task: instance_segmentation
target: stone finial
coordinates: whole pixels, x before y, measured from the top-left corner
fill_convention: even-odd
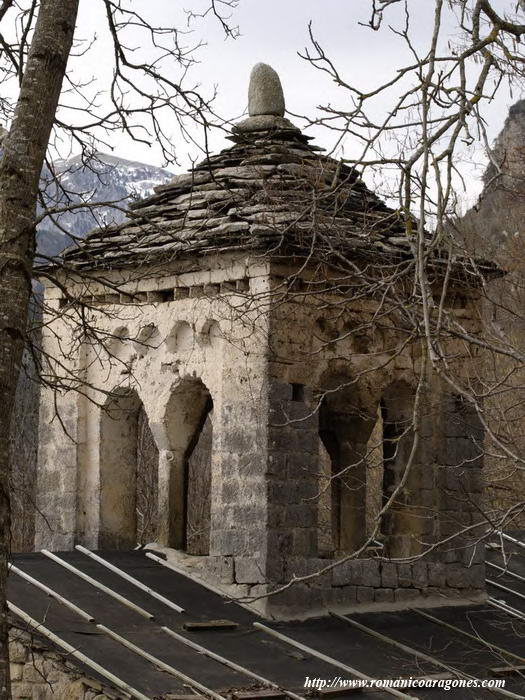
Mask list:
[[[262,63],[257,63],[252,70],[250,78],[249,91],[249,113],[250,117],[265,115],[270,115],[283,117],[285,112],[285,103],[283,91],[279,76],[275,70],[269,65]]]

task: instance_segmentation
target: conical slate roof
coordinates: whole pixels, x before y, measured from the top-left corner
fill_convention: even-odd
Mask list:
[[[407,255],[410,249],[402,218],[373,194],[350,168],[338,161],[321,153],[300,130],[284,118],[284,100],[278,76],[269,66],[258,64],[252,72],[250,87],[250,117],[233,128],[231,139],[234,145],[206,159],[186,174],[176,176],[170,183],[157,187],[153,196],[132,205],[128,219],[122,223],[95,230],[79,245],[67,250],[64,256],[68,266],[82,268],[110,268],[167,261],[174,258],[207,254],[212,252],[242,250],[267,251],[276,256],[295,254],[311,254],[320,259],[357,255],[375,259],[381,254],[398,259]]]

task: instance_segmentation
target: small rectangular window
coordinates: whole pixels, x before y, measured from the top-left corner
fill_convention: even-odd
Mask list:
[[[160,301],[163,302],[169,302],[174,300],[174,289],[167,289],[159,291]]]
[[[236,285],[237,291],[242,292],[248,292],[250,288],[250,282],[248,278],[244,278],[236,281]]]
[[[303,384],[295,383],[291,383],[292,391],[292,401],[297,402],[304,402],[305,398],[305,388]]]
[[[180,286],[182,287],[177,287],[174,291],[174,298],[178,300],[181,299],[188,298],[190,295],[190,288],[188,287],[184,287]]]

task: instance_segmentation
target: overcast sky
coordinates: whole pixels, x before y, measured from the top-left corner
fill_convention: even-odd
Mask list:
[[[225,39],[223,31],[216,19],[212,17],[193,22],[187,44],[201,40],[207,43],[198,52],[200,63],[193,69],[193,79],[201,84],[204,92],[209,94],[215,85],[218,89],[217,110],[224,117],[235,120],[246,109],[249,73],[255,63],[261,60],[270,64],[280,73],[287,105],[290,112],[315,116],[318,105],[330,103],[344,106],[348,96],[330,80],[329,76],[317,71],[297,55],[309,45],[308,22],[312,22],[314,33],[345,79],[368,90],[391,77],[395,69],[409,59],[405,45],[394,33],[387,31],[376,33],[359,25],[359,21],[368,21],[370,0],[240,0],[238,7],[232,14],[230,22],[239,26],[241,35],[237,40]],[[77,35],[87,38],[96,33],[99,37],[95,46],[97,60],[83,66],[82,71],[109,71],[111,46],[103,30],[104,20],[99,4],[91,0],[82,0]],[[152,19],[160,24],[185,28],[184,7],[194,11],[207,7],[207,0],[134,0],[137,11],[147,11]],[[435,3],[425,0],[411,0],[413,38],[418,49],[428,45],[432,25],[429,13]],[[161,165],[161,155],[157,149],[130,143],[124,135],[114,135],[115,155]],[[495,137],[501,128],[511,103],[522,97],[518,90],[513,96],[502,90],[500,98],[486,111],[491,138]],[[184,143],[174,126],[173,137],[178,145],[179,159],[183,167],[187,167],[190,156],[195,157],[195,148]],[[313,133],[318,144],[330,149],[333,144],[333,136],[319,129]],[[210,141],[214,151],[228,143],[217,133]],[[396,10],[387,15],[389,23],[400,27],[401,14]],[[478,187],[472,181],[469,198]],[[387,100],[377,108],[389,109]],[[505,6],[508,0],[499,0],[498,5]]]

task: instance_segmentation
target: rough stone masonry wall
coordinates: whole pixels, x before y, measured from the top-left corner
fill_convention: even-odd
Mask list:
[[[453,541],[421,559],[408,563],[381,557],[376,550],[341,563],[322,575],[316,574],[339,559],[319,556],[317,548],[318,512],[318,416],[312,412],[312,389],[274,380],[269,383],[268,484],[267,557],[232,556],[203,558],[193,571],[204,578],[218,582],[233,596],[260,597],[289,581],[294,576],[316,575],[306,583],[298,583],[284,592],[256,600],[255,607],[264,615],[282,618],[313,616],[329,609],[345,611],[366,607],[401,608],[409,605],[428,606],[476,601],[484,598],[484,544],[474,544],[470,535],[456,536]],[[434,406],[425,418],[423,432],[430,451],[437,447],[434,463],[427,463],[418,481],[421,501],[427,504],[432,512],[432,521],[439,510],[435,538],[445,538],[476,522],[476,502],[481,492],[481,460],[475,444],[469,437],[474,432],[480,440],[481,433],[473,415],[463,405],[460,411],[449,396],[439,397],[439,421]]]
[[[297,576],[313,574],[335,561],[318,555],[319,417],[314,410],[314,390],[322,387],[326,373],[367,371],[373,356],[381,363],[380,355],[393,346],[394,338],[377,335],[351,338],[334,353],[322,335],[341,337],[341,329],[317,325],[312,311],[301,301],[294,305],[282,304],[273,312],[269,344],[258,313],[255,329],[238,327],[238,314],[218,300],[190,296],[163,303],[134,307],[133,321],[128,323],[128,337],[140,336],[142,324],[153,323],[160,336],[147,350],[142,345],[134,362],[134,374],[144,392],[142,399],[156,435],[169,431],[165,409],[183,377],[200,377],[214,398],[214,449],[216,458],[212,481],[213,494],[210,557],[206,557],[206,577],[232,584],[239,595],[261,595]],[[473,550],[466,539],[419,561],[406,563],[372,555],[339,564],[322,576],[317,576],[259,604],[260,611],[282,617],[312,615],[329,607],[349,609],[366,604],[398,606],[417,599],[460,598],[479,595],[484,580],[479,550]],[[477,496],[477,464],[462,464],[470,438],[454,426],[441,424],[442,405],[430,417],[431,425],[424,437],[427,451],[416,461],[420,480],[415,483],[421,502],[433,516],[421,522],[417,533],[427,538],[457,531],[458,525],[471,525]],[[419,371],[417,354],[410,349],[400,354],[382,371],[364,374],[360,392],[368,397],[367,414],[375,416],[382,390],[399,380],[412,388]],[[78,463],[74,460],[75,477],[51,493],[55,504],[82,494],[81,481],[76,481]],[[205,319],[219,320],[225,344],[204,337]],[[192,341],[183,347],[171,334],[181,321],[185,322]],[[374,305],[362,303],[352,314],[363,322],[371,320]],[[51,476],[53,464],[60,464],[60,477],[69,463],[69,454],[64,453],[62,462],[45,460],[46,474]],[[266,289],[266,277],[249,278],[250,294]],[[96,450],[97,430],[90,431],[88,422],[84,437],[91,450]],[[66,548],[73,545],[74,519],[64,531]],[[96,545],[97,526],[83,528],[91,538],[86,545]],[[86,469],[96,482],[97,455]],[[48,438],[54,449],[61,447],[56,435]],[[93,429],[99,415],[92,410]],[[159,445],[162,453],[167,452],[168,443]],[[236,342],[229,342],[243,330]],[[405,523],[404,537],[410,532]]]
[[[20,628],[12,626],[10,630],[10,640],[9,645],[13,700],[111,700],[119,697],[98,681],[85,675],[58,652],[52,651],[49,647]]]
[[[388,559],[375,550],[339,564],[328,572],[293,587],[268,599],[264,612],[279,617],[299,616],[307,609],[310,614],[328,608],[346,610],[365,605],[401,607],[411,604],[428,605],[465,600],[479,600],[484,594],[484,547],[472,542],[472,535],[458,535],[448,544],[410,563]],[[345,556],[340,554],[332,559],[318,556],[317,545],[319,480],[318,453],[319,442],[317,413],[313,413],[312,391],[304,386],[301,402],[294,400],[294,385],[274,380],[271,384],[270,401],[268,511],[268,553],[266,565],[266,580],[277,586],[287,583],[294,576],[301,577],[317,573]],[[431,515],[420,529],[425,542],[446,538],[473,524],[477,514],[475,504],[481,489],[480,467],[481,459],[474,443],[467,438],[466,431],[472,429],[473,415],[466,420],[455,412],[443,410],[443,419],[436,424],[433,412],[434,432],[440,433],[441,422],[446,436],[435,441],[441,449],[431,462],[418,464],[419,501],[423,500]],[[243,577],[243,584],[254,584],[261,580],[255,571],[252,580]],[[434,444],[429,434],[426,456],[431,457]],[[435,523],[436,533],[431,533],[434,519],[439,513],[439,520]]]
[[[318,414],[313,410],[315,403],[311,387],[273,379],[269,383],[267,487],[268,491],[267,558],[242,556],[209,558],[199,571],[204,577],[218,581],[233,595],[262,596],[296,577],[315,575],[307,582],[297,583],[281,593],[257,600],[256,607],[265,615],[282,618],[313,616],[329,609],[347,611],[365,606],[400,608],[411,605],[428,606],[476,601],[484,598],[484,545],[476,542],[479,532],[458,533],[479,520],[478,504],[481,494],[482,444],[483,432],[474,411],[457,399],[436,389],[433,402],[425,411],[422,428],[425,449],[418,462],[415,483],[418,501],[426,511],[419,530],[425,542],[436,542],[454,536],[450,541],[421,558],[409,563],[381,556],[379,550],[368,550],[357,559],[344,561],[322,575],[316,574],[345,556],[321,557],[318,552],[319,442]]]
[[[270,365],[268,435],[268,550],[264,574],[269,586],[261,585],[263,578],[252,566],[252,578],[243,576],[243,584],[250,586],[252,595],[288,583],[292,577],[315,576],[267,599],[264,613],[280,617],[311,615],[326,609],[350,609],[364,605],[401,607],[410,604],[431,605],[481,599],[484,595],[484,547],[475,541],[481,533],[477,530],[458,534],[479,520],[483,433],[477,416],[434,377],[429,376],[430,390],[423,420],[421,446],[414,464],[407,503],[416,506],[408,516],[401,515],[396,524],[401,529],[396,556],[368,549],[357,559],[344,561],[319,577],[317,572],[344,558],[346,551],[336,552],[330,559],[318,554],[319,507],[319,422],[314,391],[322,386],[327,369],[337,372],[345,367],[350,378],[369,368],[370,359],[395,346],[395,337],[376,337],[353,339],[346,342],[338,340],[336,360],[314,344],[321,333],[315,323],[315,314],[302,303],[281,305],[272,318],[271,347],[274,354]],[[418,348],[414,346],[401,353],[382,370],[362,375],[365,388],[353,385],[351,400],[372,416],[384,390],[395,382],[401,382],[415,390],[419,368]],[[469,372],[463,348],[450,346],[449,351],[459,373]],[[417,540],[430,544],[439,542],[450,539],[418,560]],[[340,338],[346,335],[339,329],[331,329],[332,336]],[[359,311],[359,317],[364,321],[371,309]],[[470,310],[460,310],[468,325]],[[403,561],[403,546],[413,561]]]

